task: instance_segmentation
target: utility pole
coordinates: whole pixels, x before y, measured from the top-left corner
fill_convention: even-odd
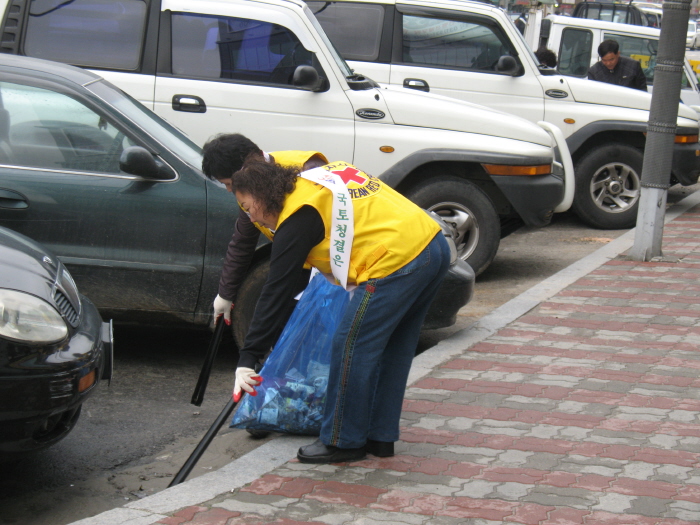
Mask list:
[[[638,261],[647,261],[663,255],[661,247],[667,196],[667,191],[669,187],[678,111],[685,53],[685,37],[687,30],[691,0],[663,0],[663,18],[654,77],[654,88],[652,96],[641,180],[641,192],[634,244],[630,251],[631,259]]]

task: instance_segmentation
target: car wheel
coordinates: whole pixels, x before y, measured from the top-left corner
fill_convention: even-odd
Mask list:
[[[622,144],[611,144],[594,149],[586,154],[577,164],[575,169],[576,187],[574,201],[572,207],[576,214],[588,225],[603,229],[623,229],[635,227],[641,187],[641,178],[643,158],[643,152],[636,148]]]
[[[234,339],[239,348],[243,347],[244,340],[253,317],[254,311],[269,272],[270,263],[268,257],[252,266],[239,289],[237,299],[232,314],[232,321],[231,325]]]
[[[450,177],[435,181],[426,182],[406,192],[406,196],[422,208],[437,213],[452,228],[458,256],[470,264],[477,276],[489,266],[496,254],[500,241],[500,222],[493,203],[487,195],[476,185],[468,181],[455,177]]]

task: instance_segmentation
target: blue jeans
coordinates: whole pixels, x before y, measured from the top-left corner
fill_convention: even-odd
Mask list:
[[[426,248],[415,258],[400,269],[382,279],[371,279],[357,288],[333,339],[329,383],[320,436],[323,444],[346,448],[363,447],[367,440],[393,442],[398,440],[400,415],[407,380],[423,321],[449,267],[450,258],[449,247],[442,233],[438,233]]]

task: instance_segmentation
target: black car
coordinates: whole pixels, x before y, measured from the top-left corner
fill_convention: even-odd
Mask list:
[[[100,77],[88,71],[58,63],[0,53],[0,226],[8,227],[42,243],[59,256],[83,291],[106,317],[119,321],[162,325],[182,322],[205,326],[210,323],[221,268],[239,209],[233,196],[220,184],[207,179],[201,172],[201,148],[140,103]],[[454,325],[457,312],[471,299],[475,275],[468,266],[455,264],[426,318],[424,329]],[[234,337],[241,343],[268,273],[270,246],[262,237],[248,275],[241,287],[233,314]],[[243,125],[232,121],[230,130],[211,129],[211,135],[221,131],[235,131]]]
[[[66,436],[77,422],[83,402],[89,397],[101,380],[111,380],[113,346],[111,323],[104,323],[95,306],[79,293],[70,273],[54,254],[30,239],[9,229],[0,227],[0,454],[7,455],[38,450],[54,444]]]

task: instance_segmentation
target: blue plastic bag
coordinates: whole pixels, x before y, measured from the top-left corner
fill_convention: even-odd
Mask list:
[[[341,287],[329,283],[323,275],[317,274],[308,285],[291,316],[279,339],[260,372],[263,379],[262,384],[256,388],[257,396],[246,395],[240,403],[231,423],[230,427],[308,435],[319,435],[328,382],[332,339],[349,301],[349,294]]]

